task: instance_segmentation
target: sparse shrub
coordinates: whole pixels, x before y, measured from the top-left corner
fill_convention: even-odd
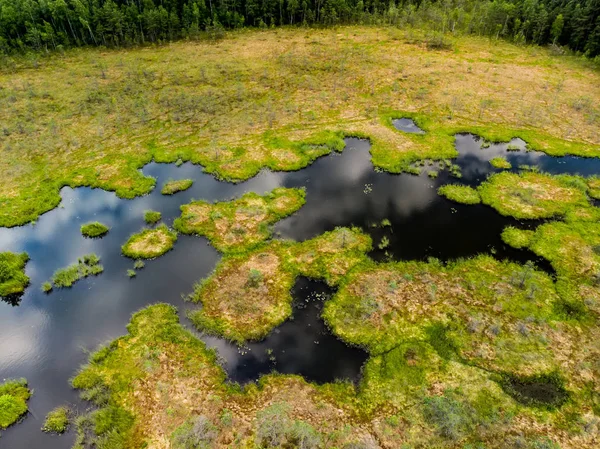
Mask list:
[[[260,271],[255,269],[251,269],[249,272],[248,279],[246,285],[249,287],[256,288],[260,286],[263,280],[263,275]]]
[[[289,431],[289,440],[297,449],[316,449],[320,447],[321,441],[321,436],[311,425],[302,421],[295,421],[292,425]]]
[[[216,428],[207,417],[201,415],[189,419],[189,420],[173,432],[172,438],[173,444],[176,449],[209,449],[212,445],[218,434]]]
[[[444,396],[437,396],[427,397],[424,399],[423,408],[425,417],[436,426],[441,436],[453,440],[458,440],[467,430],[472,422],[467,409],[467,405],[453,397],[454,396],[446,392]]]
[[[288,416],[289,410],[288,404],[284,403],[276,403],[258,412],[256,420],[256,441],[259,446],[263,448],[280,447],[286,442],[289,429],[291,424]]]

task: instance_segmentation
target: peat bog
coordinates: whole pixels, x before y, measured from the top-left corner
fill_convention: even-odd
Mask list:
[[[190,293],[195,282],[209,275],[221,257],[204,237],[180,235],[170,251],[146,264],[131,281],[124,275],[132,266],[132,260],[121,255],[121,247],[130,236],[144,227],[144,210],[160,211],[163,223],[170,227],[180,214],[180,207],[197,199],[212,202],[233,200],[250,191],[262,195],[279,187],[306,189],[306,205],[274,226],[274,237],[302,241],[316,237],[339,226],[357,226],[373,238],[373,249],[369,255],[375,260],[426,260],[431,257],[445,261],[484,253],[522,263],[532,259],[541,268],[551,272],[549,264],[528,250],[512,248],[503,242],[500,235],[506,226],[527,230],[540,223],[506,218],[487,205],[460,205],[437,194],[438,187],[453,182],[475,187],[499,169],[489,163],[493,158],[504,157],[516,173],[523,165],[534,166],[547,173],[600,174],[600,160],[569,157],[554,158],[538,152],[527,152],[523,141],[490,144],[472,135],[456,135],[456,145],[460,156],[451,162],[460,168],[460,179],[452,175],[443,162],[423,162],[422,175],[395,175],[373,170],[367,141],[350,138],[343,152],[325,155],[306,168],[295,172],[261,171],[257,176],[239,184],[222,183],[192,164],[147,164],[142,172],[155,178],[157,187],[178,179],[194,180],[192,186],[173,195],[162,195],[159,187],[146,196],[130,200],[118,199],[113,193],[89,188],[63,188],[61,206],[41,216],[35,224],[0,230],[0,245],[5,251],[28,252],[30,259],[25,268],[31,284],[19,301],[0,302],[0,371],[5,378],[26,377],[34,393],[29,402],[30,417],[2,433],[2,446],[18,449],[33,447],[56,449],[70,447],[72,435],[58,439],[39,431],[44,416],[58,404],[72,404],[84,411],[86,407],[66,381],[88,357],[81,348],[92,349],[123,334],[132,312],[158,301],[173,304],[183,311],[197,306],[182,302],[181,297]],[[293,317],[275,329],[264,340],[239,347],[216,337],[202,337],[221,357],[231,380],[246,384],[269,372],[295,373],[322,384],[338,378],[358,379],[367,353],[344,344],[333,336],[319,317],[323,298],[332,292],[322,283],[299,278],[292,292],[295,299]],[[56,289],[46,296],[39,287],[58,269],[91,252],[101,258],[104,270],[101,276],[84,278],[68,289]],[[97,220],[111,229],[102,239],[85,239],[80,232],[80,226]],[[413,123],[402,122],[403,132],[418,132]],[[436,177],[428,176],[427,171],[437,170]]]

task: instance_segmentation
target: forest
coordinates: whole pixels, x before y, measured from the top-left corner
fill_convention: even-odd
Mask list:
[[[120,47],[204,36],[214,39],[222,37],[224,30],[246,27],[267,27],[287,25],[326,26],[348,24],[370,24],[425,28],[439,35],[448,32],[480,35],[506,39],[517,43],[561,46],[591,58],[600,56],[600,0],[392,0],[388,2],[380,0],[0,0],[0,53],[8,54],[30,50],[49,51],[82,46]]]

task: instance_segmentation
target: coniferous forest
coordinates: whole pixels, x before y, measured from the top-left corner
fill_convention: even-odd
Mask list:
[[[419,26],[441,33],[450,31],[508,39],[512,42],[544,45],[549,44],[563,46],[592,58],[600,55],[600,0],[441,0],[437,1],[403,0],[385,2],[380,0],[0,0],[0,52],[8,53],[26,50],[58,50],[70,47],[97,45],[117,47],[198,37],[202,34],[217,39],[225,29],[290,25],[386,24],[397,26]]]

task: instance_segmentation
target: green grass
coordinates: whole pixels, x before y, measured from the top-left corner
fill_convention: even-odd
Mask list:
[[[506,158],[502,157],[495,157],[490,160],[490,164],[495,168],[500,169],[511,169],[512,167],[511,163],[506,160]]]
[[[91,238],[95,238],[102,237],[109,232],[109,227],[99,222],[95,222],[91,223],[88,223],[82,226],[81,227],[81,232],[83,236]]]
[[[193,180],[189,179],[182,180],[172,180],[165,183],[160,191],[164,195],[172,195],[178,192],[188,190],[193,184]]]
[[[525,248],[529,245],[534,234],[534,231],[518,229],[518,228],[511,226],[507,226],[503,231],[501,235],[502,240],[507,244],[513,247],[518,249]]]
[[[64,433],[67,429],[69,425],[70,419],[69,420],[70,411],[68,407],[64,406],[59,406],[54,409],[47,414],[46,419],[42,428],[44,432],[60,434]]]
[[[0,429],[5,429],[19,420],[28,411],[27,402],[32,393],[28,388],[26,379],[20,379],[18,380],[5,380],[0,386]]]
[[[130,278],[132,278],[136,276],[137,275],[136,271],[132,269],[128,269],[127,272],[127,276]]]
[[[158,211],[146,210],[144,213],[144,219],[146,223],[150,225],[158,223],[161,219],[162,218],[162,214]]]
[[[145,266],[145,262],[142,260],[136,260],[134,263],[134,269],[139,270],[144,268]]]
[[[547,218],[566,215],[570,210],[577,208],[585,208],[590,206],[586,195],[587,187],[585,183],[581,178],[565,175],[553,176],[545,174],[532,172],[524,172],[520,174],[501,172],[491,176],[479,186],[478,190],[483,203],[492,207],[502,214],[520,219],[534,219]]]
[[[163,224],[153,229],[145,229],[138,233],[132,235],[128,240],[121,248],[123,254],[128,257],[135,259],[150,259],[158,257],[169,251],[174,245],[177,240],[177,233],[169,229],[166,225]]]
[[[6,176],[0,188],[0,226],[13,226],[31,221],[60,203],[59,189],[64,186],[89,186],[113,191],[124,199],[149,193],[157,182],[139,171],[147,162],[193,162],[221,179],[240,181],[250,178],[264,168],[275,170],[298,170],[328,152],[343,149],[343,136],[369,137],[374,165],[393,172],[414,171],[413,163],[423,158],[440,159],[455,157],[454,133],[473,132],[492,142],[522,137],[531,148],[557,155],[599,156],[598,116],[579,111],[563,110],[585,91],[593,99],[598,96],[599,74],[575,57],[552,55],[549,50],[519,46],[479,37],[452,37],[454,51],[434,51],[414,41],[424,33],[414,28],[348,27],[307,31],[300,28],[290,28],[234,32],[218,42],[179,41],[168,46],[106,52],[99,49],[78,49],[36,60],[26,57],[13,59],[15,65],[0,75],[5,94],[1,98],[5,131],[0,160],[0,171]],[[399,117],[413,118],[426,134],[412,135],[395,131],[390,120]],[[171,58],[168,67],[161,63],[168,54]]]
[[[355,266],[366,259],[365,253],[371,249],[371,239],[358,229],[338,228],[315,238],[301,243],[276,240],[240,254],[236,253],[225,257],[219,264],[212,275],[198,284],[191,296],[192,301],[202,303],[202,308],[189,313],[190,320],[202,331],[221,336],[241,344],[248,340],[259,340],[290,316],[292,299],[290,291],[297,276],[301,275],[316,279],[322,279],[334,287]]]
[[[174,228],[181,233],[206,236],[214,247],[222,252],[243,252],[255,247],[271,237],[272,233],[270,226],[300,209],[305,204],[305,193],[303,189],[287,188],[277,188],[271,192],[261,195],[250,192],[235,200],[211,204],[205,201],[196,201],[181,206],[181,216],[174,221]]]
[[[86,255],[79,259],[77,263],[56,271],[53,275],[52,280],[53,286],[57,288],[67,288],[72,286],[76,282],[91,275],[98,275],[104,271],[103,267],[100,263],[100,258],[95,254],[91,253]],[[51,291],[45,289],[48,287],[46,282],[43,286],[44,291]]]
[[[25,289],[29,284],[29,278],[25,273],[25,266],[29,259],[29,257],[27,253],[18,254],[10,252],[2,252],[0,255],[0,297],[6,297],[23,293]]]
[[[471,205],[480,203],[481,201],[479,194],[476,190],[468,186],[464,185],[452,184],[441,186],[438,190],[438,194],[442,195],[452,201],[458,202],[458,203]]]

